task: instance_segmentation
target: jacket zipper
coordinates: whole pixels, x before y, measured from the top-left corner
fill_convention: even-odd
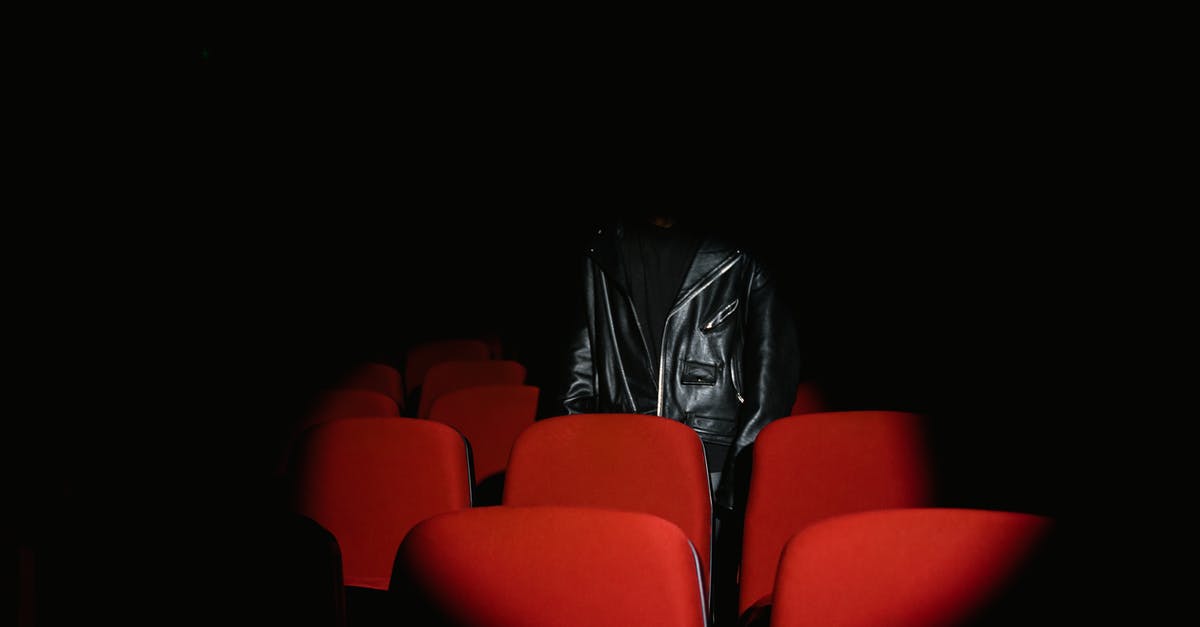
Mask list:
[[[730,371],[732,384],[735,390],[735,394],[740,404],[744,404],[745,400],[741,392],[741,387],[738,381],[738,374],[740,367],[740,359],[739,361],[736,351],[733,356]]]
[[[619,351],[614,351],[617,361],[617,366],[619,371],[632,407],[636,410],[636,402],[633,394],[630,388],[623,364],[621,361]],[[601,284],[602,292],[605,297],[605,307],[611,310],[611,303],[608,302],[610,293],[607,285],[607,281],[602,273],[601,275]],[[615,330],[613,327],[611,316],[610,315],[609,320],[608,330],[614,340],[614,346],[616,335]]]
[[[736,299],[732,302],[724,307],[708,322],[701,328],[705,331],[709,331],[722,323],[731,315],[736,311],[740,301],[739,299]]]
[[[692,290],[691,294],[684,300],[676,304],[669,313],[666,319],[668,325],[672,317],[685,305],[710,286],[737,263],[740,251],[735,251],[731,258],[723,263],[704,284],[697,288]],[[657,408],[656,414],[663,417],[664,403],[664,380],[665,346],[666,335],[664,326],[664,332],[660,344],[660,354],[658,380]]]

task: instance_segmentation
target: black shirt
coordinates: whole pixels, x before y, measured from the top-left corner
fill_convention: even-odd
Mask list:
[[[626,227],[620,250],[624,259],[627,285],[652,358],[652,369],[657,375],[661,343],[668,314],[675,302],[699,244],[699,236],[679,226],[665,228],[650,224],[637,223]]]

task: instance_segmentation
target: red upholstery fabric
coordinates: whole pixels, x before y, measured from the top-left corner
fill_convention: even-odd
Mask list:
[[[820,388],[815,382],[809,381],[803,381],[797,387],[796,396],[791,411],[791,415],[797,415],[827,411],[827,407],[823,393]]]
[[[409,348],[406,353],[404,373],[405,393],[410,393],[417,387],[422,385],[429,368],[438,363],[448,361],[486,360],[491,358],[491,349],[485,341],[474,339],[445,339],[426,342]]]
[[[363,389],[333,389],[322,393],[314,407],[303,423],[303,429],[341,418],[356,417],[396,417],[400,416],[398,404],[391,398],[380,392]]]
[[[400,372],[389,365],[372,362],[365,362],[357,365],[349,371],[336,386],[341,389],[359,389],[377,392],[385,395],[392,399],[402,411],[405,398],[405,394]]]
[[[580,414],[543,420],[525,430],[517,439],[510,458],[503,497],[504,505],[548,505],[591,506],[650,513],[677,524],[694,544],[701,563],[706,589],[709,581],[712,504],[708,475],[702,443],[694,430],[678,422],[655,416],[635,414]]]
[[[649,514],[586,508],[505,506],[480,508],[436,516],[417,525],[400,546],[391,592],[401,599],[402,618],[416,619],[418,614],[435,614],[437,624],[470,625],[519,625],[528,627],[705,626],[705,616],[696,559],[685,535],[676,525]],[[424,612],[415,609],[423,604],[429,609]]]
[[[322,424],[306,432],[298,447],[295,467],[296,511],[309,517],[333,533],[342,549],[345,585],[386,589],[395,551],[412,525],[434,514],[470,507],[471,491],[466,446],[461,435],[444,424],[405,418],[349,418]]]
[[[448,424],[456,429],[466,437],[472,448],[476,481],[478,483],[505,470],[513,444],[520,433],[535,422],[539,392],[538,387],[522,385],[487,385],[467,388],[444,394],[434,401],[430,411],[430,419]]]
[[[334,389],[323,392],[312,409],[301,421],[288,427],[287,433],[283,436],[275,468],[275,474],[280,477],[288,471],[296,444],[303,432],[315,426],[343,418],[356,417],[398,417],[400,413],[397,403],[385,395],[374,391],[359,389]]]
[[[931,490],[919,415],[882,411],[852,411],[808,414],[776,420],[762,430],[756,440],[746,513],[740,579],[739,614],[771,592],[779,557],[786,541],[796,532],[821,518],[865,510],[928,505]]]
[[[877,511],[835,517],[813,524],[798,534],[786,545],[780,564],[771,617],[771,626],[873,626],[916,627],[960,624],[980,611],[1011,579],[1049,529],[1050,519],[1027,514],[965,509],[902,509]]]
[[[526,368],[518,362],[509,360],[478,360],[474,361],[447,361],[432,366],[427,373],[422,387],[417,417],[428,418],[433,402],[446,393],[474,386],[496,384],[519,385],[525,382]]]

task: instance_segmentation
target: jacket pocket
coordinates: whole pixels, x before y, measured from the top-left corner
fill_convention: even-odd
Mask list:
[[[684,422],[693,429],[705,441],[722,444],[728,444],[733,441],[736,429],[736,420],[710,416],[704,416],[688,413]]]
[[[728,322],[732,314],[736,312],[739,304],[739,299],[735,299],[720,309],[699,327],[702,332],[707,333],[718,329]]]
[[[720,370],[719,365],[684,360],[680,372],[680,383],[684,385],[703,385],[712,386],[716,384]]]

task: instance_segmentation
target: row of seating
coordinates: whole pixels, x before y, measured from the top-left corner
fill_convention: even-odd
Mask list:
[[[400,392],[402,386],[400,373],[389,365],[371,362],[358,363],[345,377],[325,390],[312,414],[313,419],[340,417],[348,410],[355,409],[354,403],[339,403],[339,396],[369,398],[373,409],[387,413],[382,415],[408,415],[427,419],[435,401],[446,394],[463,388],[489,384],[521,384],[525,382],[526,367],[514,360],[451,360],[432,365],[423,375],[419,404],[415,412],[410,414],[405,412],[405,395]]]
[[[432,340],[416,344],[405,351],[402,368],[398,369],[390,365],[376,362],[365,362],[354,365],[333,387],[337,389],[356,389],[377,392],[389,398],[397,405],[398,415],[408,415],[408,407],[412,401],[423,402],[420,397],[424,395],[425,384],[430,372],[435,366],[447,362],[467,362],[497,360],[502,359],[502,349],[497,339],[490,341],[479,339],[444,339]],[[434,376],[434,386],[454,380],[454,376],[443,375]],[[524,375],[522,366],[521,378],[523,383]]]
[[[418,524],[399,546],[391,588],[396,610],[411,624],[461,625],[596,626],[624,625],[701,626],[707,625],[697,557],[679,528],[656,516],[632,512],[566,507],[503,507],[473,509],[437,515]],[[876,510],[827,518],[793,534],[780,558],[771,613],[757,623],[777,627],[843,626],[850,627],[960,625],[981,617],[1046,535],[1050,522],[1044,517],[1018,513],[963,509],[909,508]]]
[[[759,435],[746,514],[738,613],[753,615],[776,603],[771,594],[781,573],[776,570],[789,538],[820,520],[858,511],[929,506],[930,490],[919,417],[897,412],[833,412],[790,417],[773,422]],[[415,524],[471,507],[470,439],[440,422],[402,418],[341,418],[318,425],[304,433],[295,466],[296,509],[329,529],[341,544],[346,585],[384,590],[394,585],[393,558]],[[682,424],[648,415],[608,414],[557,417],[524,427],[513,445],[503,497],[504,507],[585,507],[646,513],[675,524],[694,550],[703,599],[708,599],[711,562],[711,501],[702,447],[694,432]],[[464,399],[450,412],[465,415],[480,406]],[[490,520],[518,514],[479,514]],[[467,389],[458,398],[473,398]]]
[[[445,393],[471,385],[487,383],[523,383],[525,376],[524,366],[510,360],[503,366],[478,365],[473,372],[471,364],[436,368],[448,362],[473,362],[493,360],[501,361],[501,348],[495,343],[490,345],[482,340],[468,339],[447,339],[421,343],[406,351],[403,372],[389,365],[376,362],[356,363],[333,388],[339,390],[362,390],[379,393],[391,399],[397,406],[397,415],[409,415],[406,406],[410,398],[415,398],[419,405],[414,415],[426,418],[435,399]],[[791,414],[821,412],[826,406],[819,389],[809,381],[798,386]]]
[[[476,475],[479,483],[494,477],[504,471],[512,444],[520,431],[535,422],[540,392],[538,387],[517,383],[473,385],[441,394],[429,409],[424,418],[451,425],[467,437],[473,448]],[[283,444],[277,469],[282,473],[286,468],[291,451],[301,433],[318,425],[342,418],[361,417],[401,417],[395,404],[380,394],[365,390],[348,389],[327,391],[316,406],[299,424],[292,426]]]
[[[409,366],[417,369],[423,387],[415,417],[432,419],[447,423],[462,431],[474,448],[477,482],[481,483],[495,477],[504,470],[510,448],[520,430],[532,423],[538,412],[538,389],[524,385],[527,371],[521,363],[510,360],[447,360],[425,367],[431,356],[419,358]],[[298,426],[298,432],[320,423],[342,417],[367,416],[404,416],[401,376],[396,370],[383,364],[369,362],[356,365],[334,388],[323,393],[314,409]],[[812,413],[823,410],[824,404],[816,387],[810,384],[803,384],[797,388],[792,414]],[[444,341],[424,346],[465,347],[473,346],[482,351],[482,341]],[[454,354],[442,351],[443,358]]]
[[[738,609],[743,616],[753,616],[772,606],[771,592],[782,547],[798,525],[846,512],[893,507],[929,506],[929,485],[918,416],[888,412],[840,412],[839,427],[848,433],[842,440],[826,438],[829,425],[820,421],[784,422],[793,433],[768,438],[765,448],[760,441],[749,502],[740,577]],[[401,416],[404,399],[417,389],[419,402],[415,416],[448,423],[466,437],[469,457],[475,457],[474,483],[481,484],[505,470],[511,445],[532,422],[537,408],[537,387],[511,384],[524,382],[525,370],[519,363],[493,359],[499,352],[483,351],[479,341],[466,340],[434,343],[409,353],[406,370],[416,374],[403,383],[398,371],[381,364],[364,364],[352,371],[312,417],[311,425],[348,416]],[[551,480],[533,491],[532,503],[597,505],[593,496]],[[710,578],[711,547],[708,539],[710,514],[686,534],[697,548],[705,591]],[[818,389],[802,385],[797,391],[793,414],[810,413],[824,408]],[[781,472],[792,472],[799,480],[760,488],[764,476],[774,476],[774,460],[781,460]],[[602,506],[659,513],[664,508],[606,498]],[[865,482],[849,489],[830,459],[843,464],[842,475],[853,474]],[[701,518],[674,512],[664,517],[684,527]],[[610,433],[612,417],[599,433],[585,433],[579,441],[593,441]],[[510,506],[523,501],[506,488],[504,502]],[[795,459],[810,461],[805,468],[787,467]],[[594,472],[607,466],[602,462],[584,467]],[[662,452],[659,446],[651,446],[651,456]],[[517,494],[527,484],[519,480]],[[500,381],[508,385],[480,385]],[[629,451],[621,451],[622,462]]]
[[[537,392],[535,388],[494,390],[483,398],[454,397],[454,393],[484,386],[523,386],[527,369],[517,361],[493,359],[438,362],[422,372],[423,385],[415,418],[433,418],[434,406],[447,397],[444,408],[438,410],[438,419],[463,431],[480,450],[476,460],[484,464],[478,476],[481,483],[504,468],[498,459],[506,459],[516,432],[534,420],[537,412]],[[284,474],[296,441],[305,430],[336,419],[351,417],[398,417],[405,415],[403,385],[398,371],[384,364],[367,362],[358,364],[342,379],[319,394],[310,410],[291,426],[282,439],[276,467],[277,474]],[[486,347],[479,341],[461,341],[464,346]]]

